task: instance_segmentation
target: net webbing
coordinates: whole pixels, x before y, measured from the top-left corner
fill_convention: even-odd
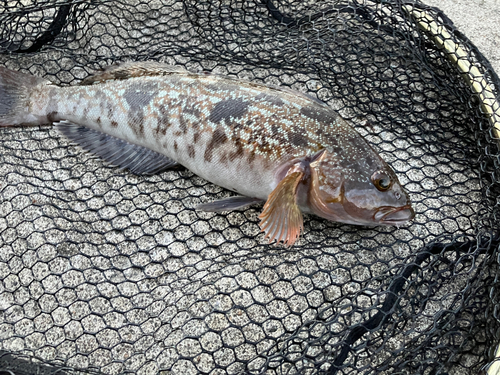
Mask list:
[[[56,374],[86,371],[110,374],[133,373],[285,374],[310,373],[349,374],[476,374],[492,359],[498,343],[498,260],[500,161],[495,124],[498,78],[484,57],[438,10],[413,1],[172,1],[7,1],[0,8],[0,65],[43,77],[61,85],[76,84],[94,70],[119,62],[153,60],[301,90],[324,101],[348,120],[392,167],[413,201],[416,219],[402,228],[349,226],[307,216],[302,239],[291,249],[268,245],[258,227],[260,207],[218,214],[195,211],[194,205],[230,194],[181,168],[150,176],[139,176],[114,168],[65,140],[51,126],[0,129],[0,372]]]

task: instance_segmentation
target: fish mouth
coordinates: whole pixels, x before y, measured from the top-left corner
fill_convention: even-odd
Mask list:
[[[373,218],[381,224],[386,225],[398,225],[403,224],[411,220],[415,217],[415,213],[413,209],[410,205],[399,207],[381,207],[375,214]]]

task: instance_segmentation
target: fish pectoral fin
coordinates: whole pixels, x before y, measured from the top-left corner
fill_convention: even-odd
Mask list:
[[[258,217],[262,220],[259,224],[262,231],[265,232],[265,237],[271,241],[275,240],[278,242],[283,241],[285,246],[291,246],[295,243],[303,228],[303,218],[300,210],[296,202],[296,195],[297,187],[304,175],[304,172],[293,172],[286,176],[270,194],[264,206],[263,211]]]
[[[215,212],[230,211],[244,208],[251,205],[263,202],[263,200],[258,198],[254,198],[242,196],[235,196],[197,205],[195,208],[198,210],[209,212]]]
[[[71,141],[76,143],[84,149],[99,156],[107,162],[125,169],[129,169],[132,173],[139,174],[153,174],[158,173],[168,168],[178,165],[177,162],[157,152],[138,145],[132,144],[126,141],[96,130],[91,129],[68,121],[64,121],[55,123],[57,130]]]
[[[182,67],[170,65],[163,63],[152,61],[147,61],[143,62],[127,62],[106,67],[102,70],[95,72],[84,79],[78,85],[90,85],[112,80],[122,80],[144,76],[160,76],[175,73],[188,73],[188,71]]]

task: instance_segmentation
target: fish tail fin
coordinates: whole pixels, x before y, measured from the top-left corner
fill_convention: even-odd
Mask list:
[[[35,87],[41,84],[50,84],[50,82],[44,79],[31,75],[18,72],[0,66],[0,127],[22,125],[39,125],[47,122],[47,117],[34,114],[29,111],[30,94]]]

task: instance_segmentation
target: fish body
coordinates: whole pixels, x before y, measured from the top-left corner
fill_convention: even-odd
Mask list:
[[[179,163],[206,180],[245,196],[202,205],[201,209],[216,211],[238,208],[261,201],[267,201],[261,216],[261,228],[271,240],[284,241],[288,246],[294,243],[302,228],[302,212],[315,214],[332,220],[355,224],[399,224],[413,218],[410,200],[391,169],[354,129],[326,105],[304,94],[292,90],[214,75],[192,73],[180,68],[152,62],[143,62],[113,66],[86,79],[78,86],[59,87],[46,80],[0,68],[0,126],[27,125],[55,123],[63,135],[114,164],[127,168],[136,173],[151,173]],[[381,189],[373,179],[377,173],[388,189]]]
[[[30,113],[35,114],[46,123],[66,120],[156,151],[182,164],[196,174],[216,184],[246,196],[266,199],[282,178],[279,172],[290,161],[319,151],[325,144],[348,143],[348,138],[359,138],[358,134],[333,111],[308,97],[284,90],[218,76],[180,71],[162,76],[144,76],[121,80],[109,80],[98,84],[64,87],[50,85],[38,87],[31,95]]]

